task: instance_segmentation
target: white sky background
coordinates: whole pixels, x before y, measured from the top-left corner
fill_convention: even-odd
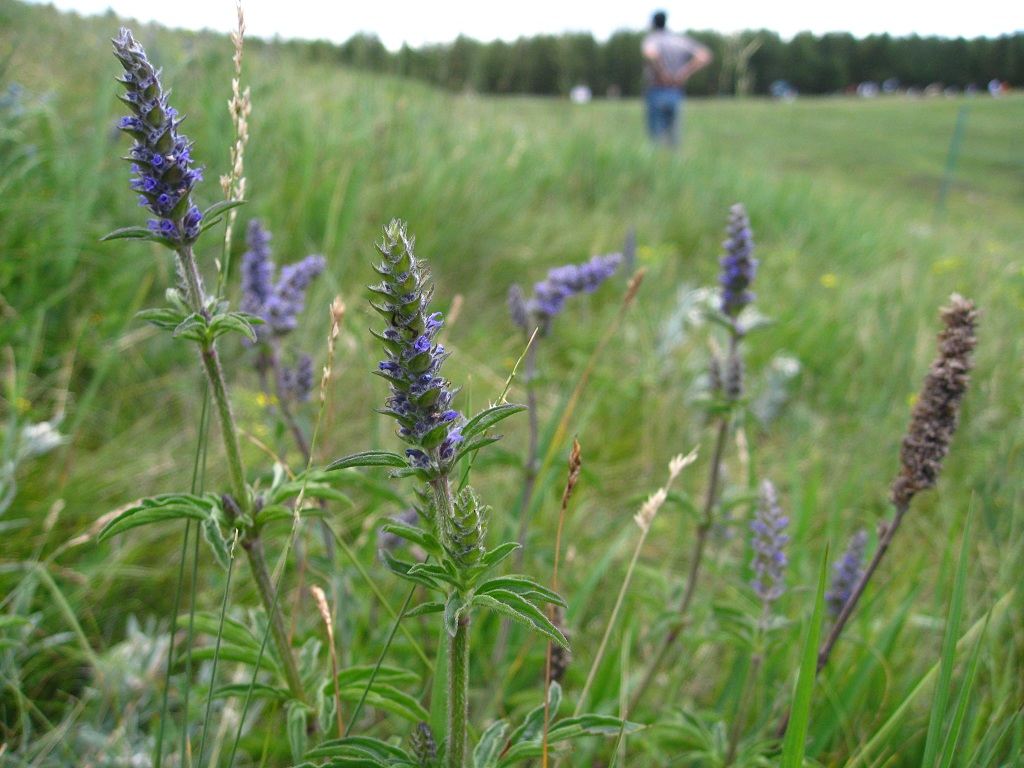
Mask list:
[[[388,48],[396,51],[405,42],[412,47],[453,41],[459,34],[484,42],[574,31],[590,32],[601,42],[619,29],[638,30],[647,27],[652,11],[663,8],[668,14],[668,26],[673,29],[713,30],[724,33],[748,29],[770,29],[787,39],[803,30],[819,35],[829,32],[849,32],[858,37],[887,32],[893,36],[992,37],[1024,30],[1024,17],[1018,0],[974,0],[968,3],[915,0],[860,0],[856,2],[828,2],[821,0],[713,0],[640,4],[611,0],[514,0],[505,3],[474,0],[242,0],[248,36],[267,38],[326,39],[341,43],[358,32],[375,33]],[[49,0],[53,6],[87,15],[101,14],[110,8],[123,17],[192,29],[232,30],[236,23],[236,0]]]

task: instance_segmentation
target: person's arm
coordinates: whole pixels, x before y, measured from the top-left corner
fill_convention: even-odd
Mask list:
[[[674,79],[673,84],[681,87],[685,86],[687,82],[692,75],[712,62],[713,56],[710,50],[702,45],[698,44],[693,55],[689,61],[679,72]]]
[[[659,85],[674,85],[674,79],[671,74],[667,71],[663,62],[657,45],[649,41],[642,46],[642,54],[645,60],[649,62],[653,68],[656,75],[656,83]]]

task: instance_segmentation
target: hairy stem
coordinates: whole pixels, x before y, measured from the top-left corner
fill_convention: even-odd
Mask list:
[[[249,564],[255,579],[260,596],[268,617],[271,633],[281,661],[283,673],[292,696],[300,701],[305,701],[305,695],[298,669],[290,644],[283,616],[277,601],[276,592],[265,557],[261,536],[257,533],[248,537],[241,542],[248,556]]]
[[[450,638],[449,647],[447,721],[448,746],[446,756],[446,768],[464,768],[467,745],[468,717],[469,657],[469,636],[470,618],[468,613],[463,615],[459,621],[455,636]]]

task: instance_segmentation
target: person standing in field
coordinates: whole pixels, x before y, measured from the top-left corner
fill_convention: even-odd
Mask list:
[[[643,80],[645,89],[647,126],[649,135],[654,141],[673,146],[679,142],[681,130],[683,103],[686,83],[692,75],[712,61],[712,54],[707,48],[689,36],[670,32],[666,28],[666,12],[658,11],[652,16],[652,28],[641,43],[644,62]]]

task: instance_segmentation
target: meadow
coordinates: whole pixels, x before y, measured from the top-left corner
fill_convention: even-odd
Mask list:
[[[319,253],[327,260],[284,347],[332,368],[322,412],[317,394],[293,415],[318,467],[372,448],[401,452],[378,371],[380,317],[368,304],[383,226],[400,217],[430,266],[434,309],[444,312],[445,377],[461,388],[455,407],[468,415],[506,399],[534,406],[495,427],[504,437],[461,466],[491,509],[487,546],[523,536],[515,568],[548,586],[555,566],[573,658],[561,680],[563,716],[578,705],[595,716],[591,734],[552,748],[551,764],[620,765],[1018,766],[1024,765],[1024,526],[1021,314],[1024,310],[1024,96],[689,101],[682,149],[671,153],[646,141],[639,102],[478,97],[301,61],[271,44],[246,44],[240,82],[251,90],[245,197],[226,252],[221,224],[196,242],[197,261],[211,290],[227,267],[223,295],[237,308],[247,221],[262,220],[279,266]],[[157,244],[100,238],[146,221],[130,185],[111,39],[124,22],[112,16],[85,20],[0,0],[0,298],[4,440],[0,519],[0,765],[150,765],[157,750],[166,765],[296,765],[295,750],[337,735],[334,720],[310,728],[279,696],[256,697],[240,717],[254,661],[247,642],[267,636],[259,591],[241,564],[225,569],[182,519],[100,537],[103,524],[141,498],[200,488],[218,495],[233,482],[192,345],[136,317],[162,305],[177,276],[172,254]],[[262,533],[307,685],[336,666],[352,673],[339,711],[356,733],[403,745],[421,713],[443,734],[443,640],[430,613],[393,621],[412,592],[379,557],[379,525],[415,502],[415,483],[372,467],[324,473],[329,547],[312,520],[273,522]],[[796,722],[807,728],[800,755],[774,738],[795,697],[825,554],[828,578],[852,535],[865,529],[869,553],[883,535],[903,438],[954,292],[981,310],[971,383],[938,485],[915,499]],[[231,172],[233,44],[223,37],[132,27],[169,89],[206,178],[193,193],[202,208],[223,199],[217,178]],[[546,640],[494,613],[475,613],[468,685],[471,748],[502,717],[516,727],[544,701]],[[742,203],[749,217],[758,265],[750,333],[742,340],[746,392],[724,412],[708,382],[713,356],[729,344],[728,328],[710,320],[731,206]],[[307,461],[261,385],[253,349],[232,333],[218,339],[249,483],[270,488],[275,464],[300,476]],[[624,267],[593,293],[572,297],[533,350],[533,376],[524,376],[526,337],[509,317],[509,286],[530,289],[555,267],[625,250]],[[763,479],[771,480],[790,527],[784,590],[766,620],[752,585],[750,529]],[[642,539],[633,515],[665,481],[671,457],[697,450]],[[707,527],[698,588],[685,621],[675,609],[687,589],[695,541]],[[631,701],[666,636],[679,634],[642,698]],[[382,660],[386,683],[357,708],[366,671]],[[562,509],[572,440],[583,456],[578,482]],[[339,295],[346,308],[329,358],[330,302]],[[720,466],[712,520],[702,510],[713,465]],[[334,634],[328,636],[310,585],[323,588]],[[309,707],[332,714],[332,686],[320,686]],[[312,756],[313,765],[377,765],[352,758]],[[177,615],[172,670],[167,676],[169,631]],[[229,651],[212,666],[217,636]]]

